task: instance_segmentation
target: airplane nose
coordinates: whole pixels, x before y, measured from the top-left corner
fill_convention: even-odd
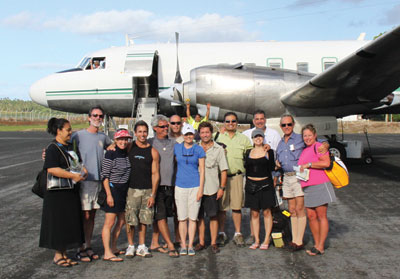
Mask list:
[[[45,82],[42,80],[40,80],[36,82],[30,87],[29,93],[30,97],[35,103],[48,107],[47,99],[46,95],[45,86]]]

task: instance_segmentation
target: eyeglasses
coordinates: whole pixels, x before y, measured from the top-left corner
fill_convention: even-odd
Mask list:
[[[182,122],[170,122],[171,125],[181,125]]]
[[[92,114],[91,117],[95,118],[99,117],[100,118],[104,118],[104,115],[100,114],[102,115],[98,114]]]
[[[238,121],[236,120],[225,120],[225,123],[235,123]]]
[[[168,125],[160,125],[162,126],[157,126],[157,127],[162,129],[167,128],[170,126]]]
[[[293,123],[283,123],[282,122],[281,127],[286,127],[286,126],[290,127],[293,126]]]

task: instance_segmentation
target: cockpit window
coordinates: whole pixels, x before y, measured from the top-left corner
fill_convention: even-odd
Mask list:
[[[105,57],[84,57],[79,64],[78,67],[79,68],[86,70],[103,69],[105,69],[106,65],[106,61]]]

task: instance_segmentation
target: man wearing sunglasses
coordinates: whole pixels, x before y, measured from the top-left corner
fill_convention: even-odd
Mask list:
[[[170,117],[169,123],[170,127],[169,138],[172,139],[176,139],[174,140],[178,143],[182,143],[184,140],[182,132],[182,120],[180,116],[178,115],[174,115]]]
[[[155,133],[154,138],[149,139],[149,143],[158,151],[160,158],[160,183],[157,192],[155,202],[155,210],[153,228],[152,242],[150,248],[152,252],[168,253],[170,257],[177,257],[178,253],[174,250],[174,245],[171,240],[170,233],[168,226],[168,217],[174,217],[174,176],[175,172],[174,163],[174,146],[176,142],[175,139],[168,137],[169,125],[168,118],[163,115],[157,115],[151,120],[151,125]],[[159,241],[160,232],[168,246],[168,250],[167,250],[160,246]],[[169,119],[173,122],[174,126],[181,127],[180,116]],[[176,219],[175,234],[175,242],[180,240],[177,227],[178,223]],[[174,131],[177,132],[176,127],[174,127]]]
[[[83,161],[83,164],[88,171],[88,176],[86,180],[81,182],[80,191],[81,202],[83,214],[83,219],[85,239],[85,244],[77,254],[77,258],[82,261],[89,262],[97,259],[100,257],[91,249],[91,241],[93,233],[96,210],[100,208],[99,204],[97,202],[98,194],[101,188],[101,178],[100,174],[102,162],[104,155],[104,151],[111,143],[109,137],[102,132],[98,132],[101,126],[104,118],[104,112],[101,107],[94,107],[89,110],[88,119],[89,127],[74,133],[71,138],[72,143],[78,147]]]
[[[298,165],[299,158],[305,146],[302,135],[294,133],[295,122],[293,116],[289,114],[284,114],[280,120],[280,126],[284,135],[280,141],[276,150],[277,156],[277,165],[281,166],[283,173],[283,183],[282,187],[283,191],[283,198],[288,200],[288,208],[291,214],[292,241],[289,245],[289,249],[293,252],[304,249],[303,238],[306,226],[306,218],[304,204],[304,194],[300,183],[296,177],[293,167]],[[329,148],[329,145],[325,140],[318,150],[322,154],[327,152]]]
[[[244,198],[243,193],[243,175],[245,171],[243,159],[247,150],[252,148],[252,144],[248,138],[237,130],[238,119],[236,114],[233,112],[227,112],[224,117],[224,125],[225,131],[218,136],[218,141],[226,145],[226,154],[229,168],[227,182],[223,196],[220,200],[220,210],[218,214],[219,236],[218,234],[217,242],[219,246],[224,246],[227,239],[225,232],[225,227],[226,211],[230,209],[232,210],[232,217],[235,229],[235,233],[233,241],[238,247],[244,247],[244,240],[241,231],[241,222],[242,216],[241,209],[243,205]]]

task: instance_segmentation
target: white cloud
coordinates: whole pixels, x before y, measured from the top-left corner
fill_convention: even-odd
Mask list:
[[[385,25],[396,25],[400,23],[400,4],[395,6],[392,9],[387,12],[386,13],[384,17],[379,21],[380,24]]]
[[[53,29],[73,33],[85,35],[104,35],[120,33],[128,33],[139,38],[143,37],[155,40],[167,40],[172,38],[175,31],[184,33],[183,41],[230,41],[255,40],[257,33],[244,30],[244,23],[242,17],[230,16],[222,16],[218,14],[207,14],[197,17],[180,16],[174,17],[160,17],[151,12],[143,10],[125,10],[123,11],[111,10],[109,11],[102,11],[87,15],[76,15],[69,18],[61,17],[42,19],[44,18],[36,19],[35,15],[25,12],[6,18],[2,23],[12,27],[29,29],[33,27],[43,29]]]

